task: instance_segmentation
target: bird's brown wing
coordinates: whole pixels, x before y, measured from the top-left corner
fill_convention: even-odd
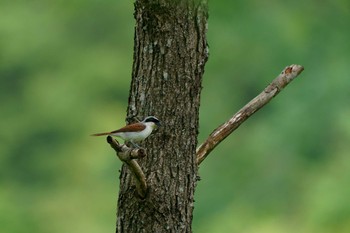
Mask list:
[[[110,132],[110,133],[114,134],[112,133],[127,132],[138,132],[143,130],[147,127],[144,124],[140,123],[136,123],[128,125],[127,125],[124,127],[120,129]]]
[[[146,126],[144,124],[140,123],[135,123],[126,126],[120,129],[109,132],[99,133],[93,134],[90,136],[98,136],[109,135],[121,132],[138,132],[144,130]]]

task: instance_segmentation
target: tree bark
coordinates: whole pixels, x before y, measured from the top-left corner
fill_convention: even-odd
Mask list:
[[[197,171],[196,152],[201,85],[204,66],[208,57],[208,50],[206,38],[206,32],[208,12],[207,11],[207,0],[136,0],[134,14],[136,21],[134,43],[134,59],[128,109],[128,117],[138,116],[140,118],[151,115],[155,116],[161,120],[162,126],[140,145],[147,150],[147,156],[138,161],[145,175],[148,189],[146,197],[142,199],[138,194],[131,174],[125,164],[122,168],[120,178],[120,190],[118,202],[117,221],[117,232],[191,232],[191,227],[193,210],[194,194],[197,178]]]

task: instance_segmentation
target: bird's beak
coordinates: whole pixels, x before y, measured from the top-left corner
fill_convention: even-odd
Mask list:
[[[158,122],[155,124],[159,127],[161,127],[162,126],[160,122]]]

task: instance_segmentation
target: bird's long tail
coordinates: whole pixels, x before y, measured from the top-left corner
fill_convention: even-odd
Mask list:
[[[112,133],[110,132],[104,132],[106,133],[101,133],[91,134],[91,136],[99,136],[108,135]]]

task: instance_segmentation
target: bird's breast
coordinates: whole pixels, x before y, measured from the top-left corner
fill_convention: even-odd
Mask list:
[[[152,128],[151,127],[147,127],[143,130],[138,132],[119,132],[114,134],[114,135],[119,137],[123,139],[124,140],[128,141],[132,140],[133,141],[141,141],[148,137],[151,133],[152,132]]]

